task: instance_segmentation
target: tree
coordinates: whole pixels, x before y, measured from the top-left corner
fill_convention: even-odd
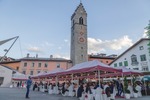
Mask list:
[[[128,89],[128,83],[126,75],[124,78],[124,92],[130,94],[130,91]]]
[[[146,34],[149,39],[150,39],[150,21],[149,19],[149,23],[147,27],[145,27],[146,30]],[[149,55],[150,57],[150,40],[149,43],[146,45],[148,45]]]
[[[147,30],[146,33],[149,39],[150,37],[150,21],[149,19],[149,23],[147,27],[144,28]]]

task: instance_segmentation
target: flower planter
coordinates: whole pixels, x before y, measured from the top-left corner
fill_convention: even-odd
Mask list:
[[[134,97],[137,98],[138,97],[138,93],[133,93]]]
[[[130,99],[130,94],[126,93],[125,92],[125,97],[126,99]]]

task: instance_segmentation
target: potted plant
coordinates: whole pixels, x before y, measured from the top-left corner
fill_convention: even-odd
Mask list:
[[[136,99],[138,96],[138,92],[135,87],[136,87],[136,77],[134,77],[132,81],[133,81],[133,93],[134,91],[133,95]]]
[[[136,99],[138,96],[138,92],[135,88],[134,86],[133,91],[134,93],[133,94]]]
[[[125,97],[126,99],[130,99],[130,90],[128,88],[128,82],[126,76],[124,79],[124,89]]]
[[[130,99],[130,90],[126,89],[124,90],[125,94],[125,98],[127,99]]]

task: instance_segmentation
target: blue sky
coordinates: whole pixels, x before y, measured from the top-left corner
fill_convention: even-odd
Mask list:
[[[80,2],[80,0],[0,0],[0,40],[2,40],[16,36],[20,37],[7,55],[14,58],[20,58],[25,57],[27,53],[30,53],[30,56],[34,56],[37,54],[41,57],[49,57],[50,55],[54,55],[54,57],[60,57],[69,58],[70,54],[71,19],[71,16]],[[94,54],[99,53],[106,53],[107,55],[114,54],[120,54],[125,50],[132,45],[142,37],[144,33],[144,29],[148,24],[149,19],[150,21],[150,12],[149,14],[150,6],[150,0],[81,0],[88,14],[88,50],[89,54],[94,53]],[[8,48],[13,41],[11,41],[0,47],[0,53],[1,57],[5,53],[3,50]]]

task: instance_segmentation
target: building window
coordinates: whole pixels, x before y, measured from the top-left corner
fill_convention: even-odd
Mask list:
[[[25,67],[27,67],[27,63],[25,61],[24,66]]]
[[[21,72],[24,74],[26,74],[26,71]]]
[[[79,24],[83,24],[83,18],[81,16],[79,19]]]
[[[47,73],[47,71],[43,71],[46,73]]]
[[[145,47],[141,46],[140,45],[139,50],[143,50],[144,48]]]
[[[114,67],[117,67],[117,63],[116,64],[115,62]]]
[[[131,65],[134,65],[132,66],[137,65],[139,64],[137,61],[137,56],[133,54],[131,57]]]
[[[132,68],[135,70],[139,70],[139,68]]]
[[[148,67],[145,67],[141,69],[144,71],[148,71]]]
[[[41,63],[38,63],[38,67],[41,67]]]
[[[39,72],[41,71],[37,71],[37,74],[41,73]]]
[[[57,68],[60,68],[60,64],[57,64]]]
[[[144,54],[145,55],[140,55],[140,57],[141,61],[146,61],[146,55]]]
[[[34,67],[34,65],[36,64],[32,63],[32,67]]]
[[[119,62],[119,66],[122,66],[122,62]]]
[[[107,60],[106,63],[109,63]]]
[[[48,65],[49,64],[45,63],[44,67],[48,67]]]
[[[124,66],[128,66],[128,61],[124,61]]]
[[[19,69],[19,67],[16,67],[17,72]]]
[[[30,71],[30,75],[33,75],[33,71]]]

